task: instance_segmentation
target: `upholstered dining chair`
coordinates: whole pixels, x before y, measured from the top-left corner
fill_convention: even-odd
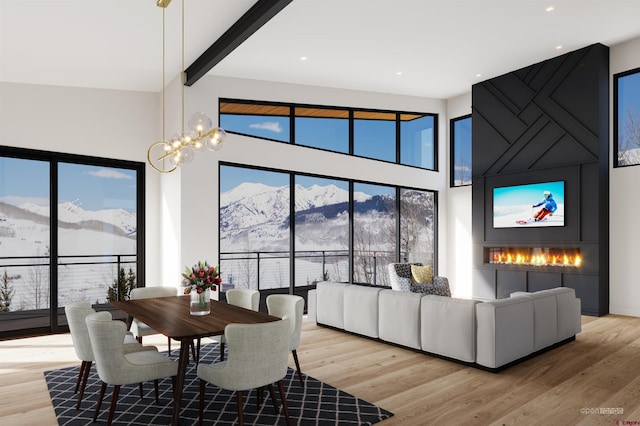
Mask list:
[[[172,387],[175,395],[176,378],[179,364],[156,351],[142,351],[125,354],[122,342],[126,333],[126,325],[121,321],[113,321],[110,313],[105,311],[87,315],[86,323],[94,353],[98,375],[102,382],[101,388],[96,405],[93,422],[96,422],[107,385],[114,385],[107,424],[111,426],[121,385],[137,383],[152,380],[154,381],[156,403],[159,403],[158,390],[158,379],[172,377]]]
[[[291,319],[291,325],[289,339],[289,349],[292,353],[296,367],[300,383],[304,388],[304,382],[302,378],[300,366],[297,354],[297,349],[300,343],[301,331],[304,309],[304,299],[298,295],[280,294],[273,294],[266,297],[266,301],[268,312],[270,315],[282,318],[286,316]]]
[[[95,357],[85,321],[87,316],[96,312],[91,306],[91,302],[87,301],[79,301],[70,303],[65,306],[65,313],[76,355],[81,361],[77,380],[74,393],[79,391],[76,409],[80,408],[81,403],[86,386],[89,373]],[[131,333],[127,332],[124,337],[123,344],[123,350],[125,353],[134,352],[145,350],[152,350],[157,351],[157,348],[153,346],[142,346]]]
[[[283,320],[256,324],[229,324],[225,329],[225,337],[228,347],[228,360],[211,364],[199,364],[197,368],[197,375],[200,380],[200,397],[199,420],[202,425],[204,414],[205,390],[207,382],[224,389],[235,391],[239,426],[243,426],[243,391],[259,388],[268,386],[275,411],[278,412],[273,383],[277,382],[287,425],[290,421],[282,379],[287,375],[288,361],[290,326],[291,319],[287,318]]]
[[[166,286],[158,286],[154,287],[143,287],[132,289],[130,293],[130,299],[132,300],[150,298],[164,297],[177,296],[178,292],[177,288]],[[131,323],[130,330],[137,338],[138,342],[142,343],[143,336],[158,334],[160,333],[151,328],[144,323],[134,318]],[[168,354],[171,355],[171,339],[167,337],[168,343]]]
[[[227,303],[255,311],[259,311],[259,306],[260,294],[258,290],[254,290],[241,288],[234,288],[226,291],[226,295]],[[220,343],[220,360],[224,361],[225,341],[224,335],[220,336],[212,336],[211,339]],[[201,340],[198,338],[197,345],[197,358],[199,359]]]

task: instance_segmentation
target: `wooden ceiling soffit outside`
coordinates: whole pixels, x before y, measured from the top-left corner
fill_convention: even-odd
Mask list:
[[[290,116],[290,107],[286,106],[269,104],[259,104],[236,102],[220,102],[220,114],[227,114],[246,115],[269,116]],[[294,107],[294,117],[332,118],[349,119],[349,109],[332,108]],[[396,113],[391,112],[361,111],[354,111],[354,119],[396,121]],[[410,121],[419,118],[424,117],[424,114],[418,114],[402,113],[400,116],[401,121]]]

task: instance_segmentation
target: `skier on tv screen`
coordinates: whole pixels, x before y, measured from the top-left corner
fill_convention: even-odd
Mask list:
[[[557,209],[557,205],[550,191],[544,191],[544,199],[540,202],[531,206],[534,208],[541,206],[543,207],[535,213],[533,217],[536,222],[543,220],[547,215],[552,216]]]

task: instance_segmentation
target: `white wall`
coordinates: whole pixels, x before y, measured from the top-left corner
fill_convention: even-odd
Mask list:
[[[640,253],[640,226],[639,222],[640,202],[640,191],[637,186],[640,181],[640,165],[618,168],[610,167],[610,313],[634,316],[640,316],[640,284],[638,280],[638,261]],[[612,47],[610,51],[610,70],[612,75],[640,67],[640,37]],[[613,164],[613,128],[615,124],[615,118],[611,111],[611,147],[610,151],[611,165]],[[613,77],[611,83],[611,105],[613,105]]]
[[[446,254],[448,265],[448,275],[453,295],[470,298],[472,294],[472,240],[471,217],[472,213],[471,186],[448,188],[448,202],[447,206],[448,224],[446,239],[450,242]],[[470,114],[472,105],[471,92],[467,93],[451,99],[447,101],[447,113],[449,120]],[[450,142],[449,125],[447,125],[447,137],[446,146],[448,159],[450,156]]]

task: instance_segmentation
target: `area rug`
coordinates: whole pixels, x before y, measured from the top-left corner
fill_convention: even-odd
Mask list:
[[[295,370],[290,369],[283,382],[292,425],[371,425],[394,415],[392,413],[313,378],[303,374],[304,387],[301,386]],[[91,370],[81,407],[76,411],[77,395],[74,391],[79,367],[73,367],[50,371],[44,373],[59,425],[91,425],[100,384],[94,365]],[[137,384],[121,387],[113,425],[171,425],[172,407],[171,379],[163,379],[159,385],[160,403],[156,405],[152,382],[144,383],[144,399],[140,399]],[[237,425],[236,399],[235,394],[208,384],[206,390],[207,404],[205,408],[204,423],[218,425]],[[248,395],[245,391],[244,420],[245,425],[285,425],[284,413],[276,414],[267,390],[262,405],[256,405],[256,391],[251,391]],[[197,424],[199,405],[199,382],[197,378],[195,364],[191,361],[186,373],[180,420],[181,425]],[[201,362],[215,362],[219,355],[219,345],[214,343],[201,346]],[[108,386],[96,424],[106,424],[113,387]],[[178,351],[174,350],[171,357],[176,359]],[[279,394],[276,387],[276,400],[280,403]]]

